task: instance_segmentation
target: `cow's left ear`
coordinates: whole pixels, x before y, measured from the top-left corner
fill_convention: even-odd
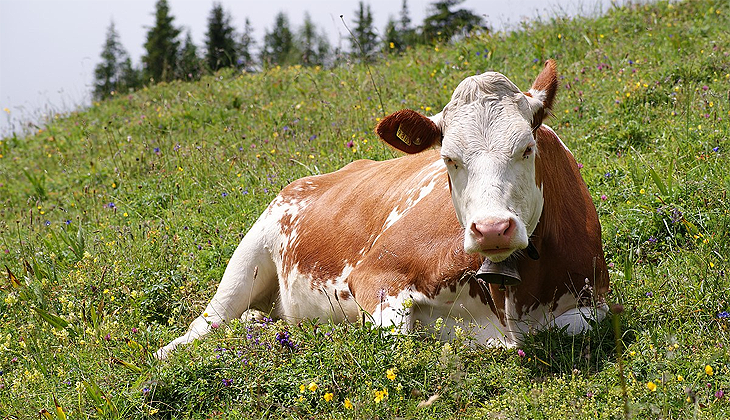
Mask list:
[[[442,132],[438,125],[433,121],[440,121],[440,114],[430,119],[415,111],[407,109],[396,112],[386,117],[377,125],[376,132],[381,138],[384,141],[397,149],[409,154],[417,153],[441,143]]]
[[[534,82],[529,91],[524,93],[528,98],[533,115],[531,123],[533,131],[538,129],[546,117],[550,115],[553,105],[558,85],[558,80],[555,61],[551,59],[546,61],[543,69]]]

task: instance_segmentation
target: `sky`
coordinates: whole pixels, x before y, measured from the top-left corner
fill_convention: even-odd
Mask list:
[[[122,43],[135,65],[139,65],[148,28],[153,25],[156,0],[0,0],[0,120],[0,137],[54,114],[90,105],[94,68],[99,62],[108,27],[113,20]],[[346,30],[339,16],[352,28],[359,0],[218,0],[232,17],[232,22],[240,33],[247,17],[253,26],[255,39],[260,47],[265,31],[272,29],[274,17],[279,11],[285,11],[294,30],[300,26],[305,12],[309,13],[317,27],[325,31],[332,45],[349,49]],[[558,15],[595,15],[606,11],[613,4],[622,0],[466,0],[459,6],[483,16],[489,27],[498,30],[508,30],[525,19],[548,18]],[[168,0],[175,25],[190,30],[194,43],[200,47],[204,42],[208,16],[215,0]],[[389,17],[398,18],[403,0],[364,0],[372,9],[375,29],[382,34]],[[412,24],[419,24],[427,16],[432,0],[407,0]]]

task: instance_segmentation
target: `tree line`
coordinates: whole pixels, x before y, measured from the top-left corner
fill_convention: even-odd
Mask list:
[[[465,0],[436,0],[431,5],[429,13],[420,26],[413,26],[409,14],[407,0],[403,0],[398,19],[390,17],[381,37],[375,30],[370,5],[361,0],[355,13],[354,26],[348,29],[350,50],[346,52],[331,46],[324,31],[318,29],[307,12],[301,27],[294,29],[284,11],[278,13],[270,30],[266,30],[261,47],[256,51],[257,42],[253,37],[253,28],[247,17],[240,33],[233,25],[231,16],[220,3],[214,3],[209,15],[204,44],[201,48],[193,43],[190,31],[175,25],[167,0],[158,0],[155,6],[154,23],[148,30],[140,67],[135,67],[121,42],[113,21],[108,28],[100,62],[96,67],[93,95],[96,100],[103,100],[117,93],[125,93],[146,85],[174,80],[194,80],[223,68],[231,68],[252,72],[275,66],[299,65],[308,66],[335,66],[340,60],[351,58],[363,61],[373,61],[378,55],[399,53],[414,45],[444,42],[463,36],[474,30],[488,30],[481,17],[466,9],[454,9]]]

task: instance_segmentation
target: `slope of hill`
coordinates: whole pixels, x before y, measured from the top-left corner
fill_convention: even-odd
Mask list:
[[[730,6],[725,0],[692,0],[617,8],[600,18],[555,19],[530,23],[517,32],[469,38],[458,44],[411,50],[401,57],[387,57],[369,69],[357,63],[334,69],[277,68],[258,74],[221,73],[197,83],[160,84],[57,119],[31,136],[0,139],[0,264],[5,271],[0,288],[0,418],[45,418],[413,418],[728,418],[730,414],[729,294],[730,152]],[[470,346],[468,332],[447,345],[430,337],[392,336],[363,326],[234,322],[161,364],[150,355],[162,344],[179,335],[209,300],[238,241],[279,189],[300,176],[332,171],[357,158],[386,159],[396,155],[378,141],[372,129],[383,114],[407,107],[429,114],[440,111],[458,82],[466,76],[488,70],[500,71],[526,88],[547,58],[556,58],[561,76],[557,107],[550,123],[576,156],[602,219],[605,249],[612,276],[611,302],[624,310],[585,336],[569,337],[554,330],[531,337],[521,351]]]

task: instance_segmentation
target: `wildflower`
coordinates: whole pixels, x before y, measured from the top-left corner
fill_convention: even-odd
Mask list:
[[[653,293],[650,291],[648,292],[646,292],[646,297],[650,297],[649,298],[653,297]]]
[[[139,330],[135,327],[134,326],[131,330],[132,333],[137,333],[138,331]]]
[[[354,146],[354,144],[352,140],[351,140],[346,143],[346,147],[351,148],[355,147]]]
[[[591,392],[589,390],[586,394],[586,397],[589,398],[593,398],[594,396],[595,395]]]
[[[220,324],[217,322],[212,322],[211,325],[210,325],[212,329],[216,329],[220,327]]]
[[[714,375],[714,371],[711,365],[706,365],[704,369],[706,375],[710,376]]]
[[[719,312],[717,316],[720,319],[725,319],[730,317],[730,314],[726,311],[721,311],[723,312]]]
[[[353,406],[349,398],[345,398],[344,402],[343,404],[345,409],[349,410],[353,409]]]
[[[310,382],[310,384],[306,388],[312,392],[314,392],[318,389],[318,385],[314,382]]]
[[[396,379],[396,375],[394,369],[391,368],[386,371],[386,376],[390,381],[394,381]]]
[[[333,393],[329,392],[323,395],[323,399],[328,402],[330,402],[333,398]]]
[[[292,342],[290,338],[290,334],[286,331],[281,331],[276,334],[276,339],[282,347],[286,347],[292,349],[296,348],[296,344]]]
[[[720,399],[724,397],[724,391],[721,389],[715,392],[715,397],[718,399]]]
[[[646,386],[649,390],[649,391],[654,392],[657,390],[657,387],[655,383],[651,381],[647,383]]]
[[[527,355],[526,354],[522,349],[518,349],[517,353],[519,357],[523,358]]]
[[[155,147],[153,150],[155,154],[159,154],[160,153],[160,149],[159,147]]]
[[[719,149],[720,149],[718,145],[716,148],[715,146],[712,150],[712,151],[717,153],[718,151],[719,153]]]
[[[677,380],[678,382],[682,382],[684,379],[682,375],[677,375]]]
[[[602,194],[601,197],[600,197],[602,201],[608,200],[607,199],[608,197],[604,194]]]
[[[374,391],[375,395],[374,401],[375,403],[379,403],[385,399],[387,398],[388,394],[387,389],[384,388],[383,390],[376,390]]]
[[[232,385],[233,381],[233,379],[227,379],[223,378],[222,381],[223,386],[227,387]]]
[[[299,388],[299,392],[303,394],[306,389],[306,386],[303,384],[301,384]]]

